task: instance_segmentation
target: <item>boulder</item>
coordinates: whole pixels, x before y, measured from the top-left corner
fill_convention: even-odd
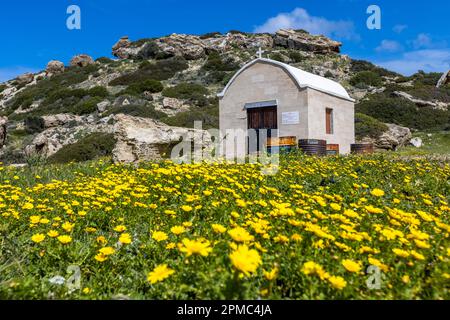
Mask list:
[[[176,127],[171,127],[152,119],[135,117],[127,115],[119,114],[114,116],[114,133],[117,141],[115,149],[113,151],[113,160],[116,162],[124,162],[129,163],[170,157],[172,148],[180,143],[184,138],[191,139],[204,146],[209,146],[212,141],[207,131]]]
[[[63,73],[65,69],[64,63],[60,61],[54,60],[50,61],[49,61],[46,68],[46,72],[48,76],[58,74]]]
[[[43,119],[44,123],[44,128],[46,129],[65,125],[69,123],[74,123],[74,124],[82,122],[82,117],[76,115],[70,114],[57,114],[53,115],[49,115],[40,117]]]
[[[21,85],[25,85],[31,83],[34,79],[34,75],[31,73],[26,73],[21,75],[16,78],[17,84]]]
[[[395,124],[385,124],[388,126],[388,130],[380,135],[377,139],[370,138],[366,138],[362,139],[362,142],[374,143],[375,148],[379,149],[388,150],[395,150],[399,147],[406,146],[410,141],[412,137],[411,132],[409,128],[400,126]]]
[[[49,128],[36,135],[30,144],[25,147],[24,152],[26,156],[37,155],[46,158],[54,154],[62,148],[63,146],[75,143],[82,137],[94,132],[103,132],[112,133],[112,126],[101,122],[93,124],[87,124],[83,122],[83,124],[72,127],[68,126],[58,126]]]
[[[102,113],[109,107],[111,103],[107,100],[101,102],[96,105],[97,107],[98,112]]]
[[[7,125],[8,119],[5,117],[0,116],[0,150],[4,145],[6,140],[7,132]]]
[[[76,56],[75,56],[71,59],[70,64],[71,66],[84,67],[91,64],[94,64],[95,62],[91,56],[85,54],[81,54]]]
[[[332,40],[324,36],[320,36],[312,35],[304,31],[298,31],[290,29],[281,29],[275,33],[274,38],[274,44],[282,47],[296,50],[309,51],[316,53],[329,53],[334,52],[339,53],[342,43]]]
[[[121,59],[126,59],[130,57],[129,52],[128,50],[124,50],[130,47],[131,41],[130,41],[128,36],[124,36],[119,39],[119,40],[112,48],[112,54],[118,58]]]
[[[415,147],[418,148],[422,147],[423,143],[422,139],[418,137],[414,137],[416,138],[412,138],[409,143],[411,143],[409,144]]]

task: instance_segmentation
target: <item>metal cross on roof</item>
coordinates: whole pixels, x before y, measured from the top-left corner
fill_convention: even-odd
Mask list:
[[[261,47],[259,47],[259,49],[257,53],[259,58],[262,58],[263,51]]]

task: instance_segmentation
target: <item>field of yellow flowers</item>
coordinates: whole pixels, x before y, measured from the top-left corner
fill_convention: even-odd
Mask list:
[[[0,166],[0,299],[113,299],[127,297],[134,299],[438,299],[450,299],[450,245],[450,164],[423,160],[399,160],[388,156],[315,158],[294,154],[282,158],[278,174],[263,175],[259,164],[203,164],[179,165],[168,162],[142,164],[138,166],[114,165],[107,161],[51,167],[15,169]]]

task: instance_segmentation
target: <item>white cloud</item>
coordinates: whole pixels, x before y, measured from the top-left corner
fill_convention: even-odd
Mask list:
[[[424,33],[420,33],[411,43],[415,50],[416,49],[441,49],[447,47],[447,43],[444,39],[444,41],[434,41],[430,35]]]
[[[393,31],[396,33],[400,34],[401,33],[406,29],[409,27],[406,25],[400,24],[393,26]]]
[[[13,79],[18,76],[28,72],[35,73],[39,71],[37,69],[21,66],[11,66],[13,67],[8,67],[0,68],[0,82],[4,82]]]
[[[415,49],[426,48],[430,48],[432,45],[432,40],[430,36],[424,33],[420,33],[415,40],[412,41],[412,43]]]
[[[303,29],[313,34],[321,34],[332,37],[349,40],[359,40],[359,36],[355,31],[354,22],[342,20],[337,21],[329,20],[322,17],[311,16],[304,8],[297,8],[289,13],[281,13],[274,17],[270,18],[262,25],[255,27],[254,32],[259,33],[268,32],[272,33],[280,29]]]
[[[389,52],[391,53],[401,51],[403,50],[403,47],[399,42],[391,40],[384,39],[386,40],[382,40],[380,44],[375,50],[378,52]]]
[[[426,50],[418,50],[404,53],[400,58],[388,61],[374,62],[377,64],[390,70],[398,72],[405,75],[411,75],[419,70],[423,70],[426,72],[444,72],[450,69],[450,49],[428,49]]]

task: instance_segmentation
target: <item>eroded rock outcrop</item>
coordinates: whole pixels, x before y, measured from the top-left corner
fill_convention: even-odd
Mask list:
[[[330,39],[324,36],[315,36],[303,31],[289,30],[282,29],[275,34],[256,34],[231,32],[224,35],[220,34],[216,34],[209,36],[201,36],[181,34],[173,34],[169,36],[147,41],[139,45],[133,43],[126,37],[121,38],[112,48],[113,54],[120,59],[151,58],[158,54],[166,57],[175,56],[181,56],[189,60],[194,60],[203,58],[210,52],[225,52],[233,48],[245,49],[256,48],[272,48],[276,45],[282,47],[297,50],[308,51],[314,53],[321,53],[340,52],[341,43]]]
[[[49,61],[46,68],[46,74],[49,76],[62,73],[65,71],[65,67],[63,62],[55,60],[51,60],[53,61]]]
[[[409,128],[400,126],[395,124],[387,124],[388,130],[381,134],[377,139],[371,138],[363,138],[361,142],[370,143],[374,143],[375,148],[379,149],[388,150],[397,150],[397,148],[408,145],[412,137],[411,131]]]
[[[18,85],[25,85],[31,83],[34,79],[34,75],[31,73],[26,73],[21,75],[16,78],[16,81]]]
[[[81,54],[76,56],[75,56],[71,59],[70,64],[72,66],[84,67],[91,64],[94,64],[95,62],[91,56],[85,54]]]
[[[443,86],[448,83],[450,83],[450,70],[446,71],[448,72],[444,72],[437,84],[436,87],[439,88],[442,86]]]
[[[59,126],[62,126],[71,123],[76,124],[82,122],[82,117],[80,116],[75,115],[71,114],[56,114],[54,115],[42,116],[42,117],[44,124],[44,128],[51,128]]]
[[[165,158],[170,157],[172,148],[180,143],[183,139],[189,139],[203,145],[205,147],[209,146],[211,139],[207,131],[168,126],[152,119],[135,117],[119,114],[114,117],[114,134],[117,141],[115,149],[113,151],[113,160],[116,162],[124,162],[128,163],[133,162]]]
[[[112,54],[117,57],[121,59],[126,59],[130,57],[128,51],[129,50],[125,50],[130,47],[131,41],[130,41],[128,36],[124,36],[119,39],[119,40],[112,48]]]
[[[109,125],[103,122],[99,122],[94,124],[85,124],[72,127],[64,126],[52,127],[47,129],[35,136],[35,137],[31,143],[25,147],[24,151],[25,155],[30,156],[36,155],[47,158],[54,154],[64,146],[75,143],[82,137],[94,132],[104,132],[111,133],[113,128]]]
[[[413,97],[412,95],[405,92],[399,91],[394,91],[393,94],[399,97],[403,98],[412,102],[418,106],[421,107],[430,107],[436,109],[442,110],[446,110],[450,106],[447,103],[435,100],[432,101],[424,100],[417,98]]]
[[[316,53],[327,53],[334,52],[339,53],[342,43],[332,40],[324,36],[320,36],[312,35],[306,32],[289,29],[281,29],[275,33],[274,40],[274,44],[280,46],[291,49],[306,51],[310,51]]]

